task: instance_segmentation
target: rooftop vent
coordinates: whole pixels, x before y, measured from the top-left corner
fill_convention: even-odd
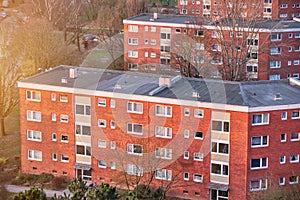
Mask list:
[[[282,100],[282,97],[280,93],[276,93],[278,94],[275,94],[274,99],[276,101]]]
[[[114,87],[114,89],[122,89],[122,85],[120,84],[116,84]]]
[[[172,86],[178,81],[182,78],[179,74],[178,76],[172,78],[170,77],[160,77],[159,80],[159,86],[166,85],[164,86],[170,87]]]
[[[61,83],[66,84],[68,82],[67,79],[68,78],[62,78],[61,81]]]
[[[153,13],[153,19],[157,19],[158,17],[158,13],[154,12],[156,13]]]
[[[69,71],[69,77],[74,79],[78,77],[78,68],[70,68]]]
[[[193,91],[192,96],[192,97],[199,98],[200,98],[200,94],[196,91]]]

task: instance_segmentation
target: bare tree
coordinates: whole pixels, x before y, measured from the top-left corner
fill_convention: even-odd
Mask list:
[[[5,127],[4,120],[12,111],[14,107],[18,104],[19,100],[18,95],[17,82],[21,77],[21,71],[16,55],[13,55],[9,48],[9,43],[10,39],[9,37],[11,33],[7,26],[5,27],[0,26],[0,137],[5,135]]]

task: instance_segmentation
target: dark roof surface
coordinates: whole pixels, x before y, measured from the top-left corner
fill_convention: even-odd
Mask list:
[[[220,103],[222,104],[246,106],[252,107],[296,104],[300,103],[300,88],[297,86],[291,86],[288,80],[271,81],[235,82],[207,79],[201,79],[181,77],[170,87],[167,87],[153,95],[149,95],[150,92],[159,87],[159,75],[148,74],[144,73],[107,70],[92,68],[78,68],[78,77],[75,79],[69,77],[69,69],[76,67],[60,66],[48,71],[44,72],[25,79],[19,82],[21,82],[71,88],[113,92],[127,94],[132,94],[184,100],[190,100],[202,102]],[[281,96],[282,100],[273,100],[276,94]],[[62,83],[61,80],[63,78],[67,79],[67,83]],[[175,77],[168,77],[171,79]]]

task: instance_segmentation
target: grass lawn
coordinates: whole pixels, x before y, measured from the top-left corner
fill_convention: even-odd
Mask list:
[[[5,184],[10,182],[18,173],[20,165],[20,138],[19,133],[20,129],[19,120],[19,105],[17,105],[15,109],[13,111],[5,120],[5,122],[6,136],[0,138],[0,158],[8,158],[8,162],[6,163],[5,167],[0,167],[0,200],[6,200],[12,194],[10,194],[5,190],[4,186]]]

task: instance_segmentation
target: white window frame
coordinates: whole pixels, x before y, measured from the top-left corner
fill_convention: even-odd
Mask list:
[[[90,116],[91,114],[91,106],[90,105],[82,104],[75,104],[75,115],[84,116]],[[79,113],[77,113],[78,109],[77,110],[77,106],[82,106],[83,108],[83,114]]]
[[[57,134],[56,133],[52,133],[51,138],[52,141],[57,141]]]
[[[193,156],[193,160],[196,161],[203,161],[203,157],[204,157],[203,153],[198,152],[194,152]]]
[[[251,139],[251,148],[254,148],[267,147],[269,146],[269,136],[252,136]],[[253,144],[253,139],[256,138],[260,138],[260,144],[256,145],[257,144]],[[267,142],[265,145],[264,142],[263,143],[265,137],[267,138]]]
[[[267,181],[268,183],[268,180],[266,179],[257,179],[255,180],[251,180],[249,185],[250,187],[250,191],[255,191],[266,190],[268,185]],[[259,182],[259,187],[257,188],[251,188],[251,183],[252,181]],[[262,184],[265,183],[265,186]]]
[[[164,148],[157,147],[155,150],[155,157],[157,158],[171,160],[172,158],[172,149]]]
[[[287,112],[282,112],[281,117],[282,120],[287,120]]]
[[[224,120],[212,120],[211,125],[211,130],[215,132],[229,133],[230,131],[230,121]],[[215,122],[220,123],[221,123],[221,130],[214,129],[213,123]],[[226,125],[225,127],[225,123],[228,123],[228,130],[225,129]]]
[[[69,137],[70,136],[61,134],[60,137],[60,142],[67,143],[69,142]],[[65,140],[65,138],[66,138],[66,139]]]
[[[172,106],[168,106],[160,105],[156,104],[158,105],[155,105],[155,115],[157,116],[172,117]]]
[[[63,162],[68,163],[69,161],[69,156],[64,154],[61,154],[60,157],[61,162]]]
[[[211,169],[210,173],[216,175],[226,177],[230,176],[229,175],[229,164],[227,163],[221,162],[217,162],[215,161],[211,163]],[[213,172],[213,165],[212,167],[213,163],[214,165],[218,165],[220,168],[221,169],[216,171],[218,172]],[[224,169],[224,166],[227,166],[227,175]]]
[[[254,160],[254,158],[250,160],[250,169],[252,170],[263,169],[267,169],[268,167],[268,158],[266,157],[264,158],[255,158]],[[252,161],[255,160],[259,160],[259,165],[261,166],[256,167],[252,167]],[[266,159],[266,164],[264,167],[263,164],[263,159]]]
[[[291,154],[290,157],[290,163],[299,163],[299,154]],[[296,159],[294,160],[291,159]]]
[[[203,181],[203,176],[200,174],[193,174],[193,181],[196,182],[202,183]]]
[[[27,136],[27,140],[34,141],[36,141],[41,142],[42,140],[42,132],[33,130],[27,130],[26,133],[27,131],[26,138]]]
[[[143,146],[139,144],[127,144],[126,147],[126,152],[129,154],[142,156],[143,154]],[[135,152],[135,150],[138,146],[141,150],[141,152]]]
[[[27,121],[30,121],[41,122],[42,118],[42,116],[41,112],[28,110],[26,112],[26,117]]]
[[[279,185],[282,185],[280,186],[285,185],[285,177],[280,177],[279,180]]]
[[[171,181],[172,179],[172,170],[162,169],[156,169],[155,172],[155,179],[162,180],[166,180]]]
[[[97,105],[102,107],[106,107],[106,99],[104,98],[98,98],[97,103]]]
[[[280,160],[279,158],[280,164],[285,164],[286,162],[286,156],[285,157],[284,155],[280,156]]]
[[[55,113],[51,113],[51,120],[53,121],[57,121],[56,116],[56,114]]]
[[[143,176],[143,168],[140,166],[132,164],[127,164],[126,166],[126,170],[127,174],[137,176]]]
[[[184,131],[184,138],[189,138],[189,135],[190,131],[186,129]]]
[[[116,106],[116,101],[113,99],[111,99],[110,102],[110,108],[115,108]]]
[[[252,117],[252,126],[260,125],[264,125],[269,124],[269,113],[263,113],[259,114],[253,114]],[[254,122],[254,116],[261,116],[261,122]]]
[[[286,137],[287,139],[286,134],[282,134],[280,136],[280,141],[282,142],[286,142],[287,141]],[[285,139],[282,139],[282,135],[286,136],[283,138]]]
[[[107,168],[107,162],[104,160],[97,160],[97,164],[99,168]]]
[[[76,155],[84,156],[89,157],[91,157],[91,146],[82,145],[78,144],[76,144]],[[77,152],[78,148],[77,150],[78,146],[83,147],[83,151],[84,151],[82,154]]]
[[[133,102],[127,102],[127,112],[132,113],[142,114],[143,112],[143,103]]]
[[[127,123],[126,126],[127,133],[132,134],[142,135],[143,133],[143,125],[142,124],[134,123]],[[135,126],[141,126],[142,127],[142,131],[140,132],[135,131]],[[131,132],[128,127],[131,126]]]
[[[138,26],[134,25],[128,25],[128,32],[138,32]]]
[[[51,93],[51,101],[56,101],[56,93]]]
[[[292,141],[299,141],[300,135],[300,133],[291,133],[290,140],[290,141],[294,142]],[[299,136],[296,138],[291,137],[295,135]]]
[[[110,149],[116,149],[116,142],[114,141],[110,141]]]
[[[115,170],[116,168],[116,162],[110,162],[110,169]]]
[[[60,114],[60,122],[64,123],[68,123],[68,115],[64,114]]]
[[[172,139],[170,138],[172,138],[172,128],[169,127],[155,126],[155,137],[164,138]]]
[[[156,32],[156,27],[152,26],[150,28],[150,32]]]
[[[42,151],[34,150],[28,150],[28,160],[41,161],[42,161]]]
[[[203,118],[204,116],[204,111],[200,109],[194,109],[194,117],[197,118]]]
[[[131,58],[138,58],[138,51],[128,51],[128,57]]]
[[[138,38],[128,38],[128,44],[131,45],[138,45]]]
[[[59,95],[60,99],[60,102],[68,102],[68,95],[59,94],[61,95]]]
[[[104,119],[98,119],[98,127],[105,128],[106,128],[106,120]]]
[[[281,48],[279,47],[271,47],[270,50],[270,54],[272,55],[276,55],[281,54]]]
[[[98,139],[98,148],[107,148],[107,142],[104,140],[102,140]]]
[[[184,159],[187,160],[189,159],[189,151],[184,151],[183,156]]]
[[[115,129],[116,127],[115,121],[114,120],[110,120],[110,127],[111,129]]]
[[[189,173],[188,172],[184,172],[183,175],[183,180],[188,181],[189,179]],[[187,175],[187,176],[186,177],[186,175]]]
[[[76,123],[75,126],[75,133],[76,135],[85,136],[89,136],[90,138],[91,134],[91,128],[90,124],[86,123]],[[89,130],[88,134],[83,132],[83,130],[86,126]],[[76,128],[79,127],[79,130]]]
[[[228,141],[224,141],[220,140],[216,141],[217,140],[213,140],[211,144],[212,145],[211,152],[213,154],[228,155],[229,155],[229,145]],[[226,145],[227,145],[227,153],[223,151],[220,147],[221,144]],[[216,152],[214,151],[214,147],[216,147]]]
[[[194,131],[194,139],[203,140],[204,136],[204,133],[201,131]],[[197,136],[197,133],[202,133],[202,136],[200,137]]]
[[[184,116],[190,116],[190,108],[184,108]]]
[[[299,65],[299,60],[294,60],[293,63],[295,65]]]
[[[297,184],[299,179],[299,177],[297,176],[290,176],[289,179],[289,184]],[[292,182],[291,183],[291,179],[292,177],[296,177],[296,181]]]
[[[270,61],[270,67],[271,69],[280,68],[281,66],[281,61]]]
[[[291,118],[292,119],[300,119],[300,111],[292,111]],[[293,117],[294,112],[295,113],[298,113],[298,116]]]
[[[57,161],[57,154],[53,153],[52,154],[52,159],[53,161]]]
[[[34,101],[39,102],[41,101],[41,92],[39,91],[26,90],[26,100],[30,101]]]
[[[272,33],[274,34],[270,34],[270,37],[271,41],[281,41],[282,39],[282,34],[280,33]]]
[[[295,33],[294,36],[294,38],[300,38],[300,33]]]

